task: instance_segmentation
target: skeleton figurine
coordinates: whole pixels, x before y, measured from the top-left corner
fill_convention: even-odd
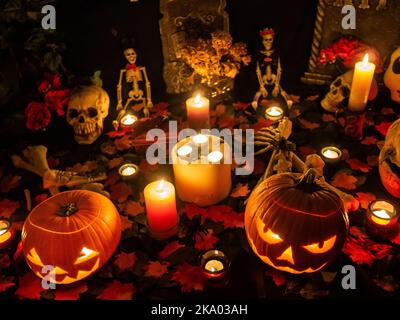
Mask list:
[[[117,100],[118,98],[117,110],[122,114],[128,112],[131,107],[138,104],[143,105],[143,113],[147,118],[149,115],[149,109],[153,107],[151,96],[151,85],[147,75],[146,68],[143,66],[136,65],[137,56],[136,52],[131,45],[126,45],[124,51],[124,55],[128,63],[126,65],[125,69],[120,69],[119,80],[117,87]],[[140,86],[144,80],[146,95]]]
[[[91,85],[89,86],[79,86],[72,91],[67,110],[67,121],[73,128],[75,141],[80,144],[92,144],[101,134],[103,130],[103,120],[107,117],[109,109],[109,97],[106,91],[95,85]]]
[[[276,51],[273,46],[274,42],[274,29],[267,28],[259,32],[265,49],[260,51],[260,57],[257,61],[256,72],[259,85],[259,90],[256,94],[252,103],[253,108],[257,109],[258,101],[261,97],[266,98],[269,96],[276,98],[280,94],[288,103],[288,97],[285,91],[281,88],[280,83],[282,71],[280,59]]]
[[[325,98],[321,101],[321,105],[323,109],[329,112],[340,112],[344,110],[345,106],[342,104],[345,99],[349,97],[350,93],[353,74],[352,69],[344,74],[338,77],[331,83],[330,87],[330,91],[326,94]]]
[[[390,89],[391,95],[391,100],[397,103],[400,103],[400,48],[399,46],[392,54],[390,58],[390,63],[384,75],[384,83],[386,87]]]

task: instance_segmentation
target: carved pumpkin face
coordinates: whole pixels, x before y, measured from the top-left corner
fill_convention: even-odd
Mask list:
[[[54,267],[54,272],[56,277],[55,282],[59,284],[68,284],[85,278],[101,268],[114,252],[119,243],[121,235],[121,224],[119,215],[115,207],[110,200],[100,194],[84,190],[77,190],[60,193],[46,200],[33,209],[25,222],[22,233],[22,247],[27,263],[36,275],[43,278],[42,269],[46,264]]]
[[[288,173],[275,175],[264,181],[253,190],[246,207],[245,218],[245,227],[249,243],[255,253],[266,263],[280,270],[297,274],[314,272],[321,269],[339,253],[345,241],[348,223],[344,207],[340,198],[321,183],[316,182],[308,176]]]
[[[400,132],[400,119],[392,124],[387,133],[384,145],[380,152],[379,161],[379,171],[382,183],[388,192],[395,197],[400,198]]]

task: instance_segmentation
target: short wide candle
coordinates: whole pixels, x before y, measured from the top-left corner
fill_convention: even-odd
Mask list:
[[[144,190],[144,195],[148,222],[151,232],[158,238],[167,238],[175,234],[178,223],[178,216],[176,206],[175,193],[175,189],[172,183],[162,180],[149,183]]]
[[[193,97],[186,100],[187,116],[189,128],[196,130],[206,129],[209,128],[209,101],[207,98],[203,97],[198,94],[196,97]]]
[[[375,70],[375,64],[368,61],[368,54],[367,53],[362,61],[356,63],[352,82],[351,90],[348,107],[350,111],[356,111],[354,112],[362,111],[365,109],[368,99],[372,83]]]

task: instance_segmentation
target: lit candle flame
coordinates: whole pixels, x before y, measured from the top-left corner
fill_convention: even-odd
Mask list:
[[[193,142],[195,142],[197,144],[202,144],[208,141],[208,137],[207,136],[202,134],[200,134],[193,136]]]
[[[0,236],[1,236],[7,232],[8,232],[9,226],[7,222],[5,221],[0,221]]]
[[[324,155],[325,157],[330,159],[334,159],[338,158],[339,154],[338,156],[338,153],[330,149],[324,151]]]
[[[128,125],[128,126],[133,124],[137,121],[137,117],[133,115],[128,114],[123,117],[121,121],[123,125]]]
[[[199,94],[197,94],[194,99],[194,103],[196,104],[200,104],[201,99],[201,95]]]
[[[366,67],[364,68],[368,67],[369,57],[368,53],[366,54],[365,55],[362,62],[363,67]]]
[[[158,185],[156,190],[158,191],[156,192],[160,192],[160,193],[164,191],[164,187],[165,183],[163,179],[162,179]]]
[[[373,214],[378,217],[384,219],[390,219],[391,217],[387,211],[383,209],[379,210],[377,210],[373,211]]]
[[[268,114],[271,116],[279,116],[283,113],[282,109],[276,106],[271,107],[268,111]]]
[[[183,145],[185,146],[180,147],[177,151],[178,156],[182,157],[186,157],[190,155],[192,151],[193,150],[191,146],[187,145]]]

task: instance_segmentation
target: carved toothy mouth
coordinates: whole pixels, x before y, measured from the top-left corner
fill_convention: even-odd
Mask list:
[[[92,134],[98,131],[98,125],[95,123],[86,123],[82,124],[78,124],[74,129],[75,134],[81,136],[87,136]]]

